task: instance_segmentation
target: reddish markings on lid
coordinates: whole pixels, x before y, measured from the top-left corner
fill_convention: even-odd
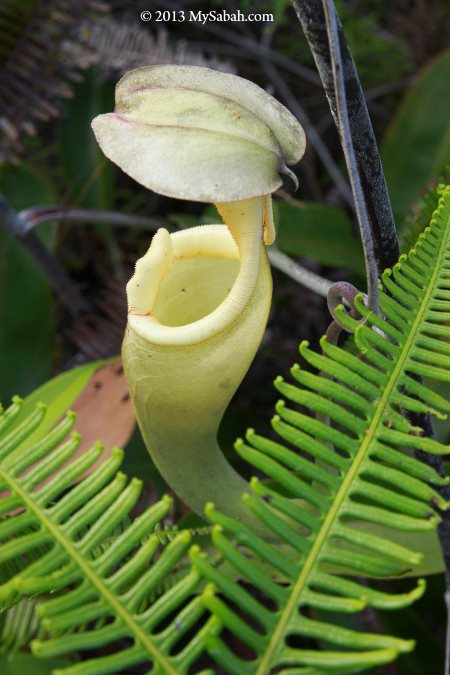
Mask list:
[[[127,124],[132,123],[131,120],[127,119],[127,117],[119,113],[110,113],[114,116],[113,117],[118,119],[123,122]]]

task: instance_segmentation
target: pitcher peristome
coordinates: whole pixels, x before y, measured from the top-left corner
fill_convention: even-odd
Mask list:
[[[270,193],[281,185],[280,173],[289,173],[286,164],[298,162],[305,149],[304,131],[289,111],[257,86],[241,78],[203,68],[180,66],[158,66],[138,69],[124,76],[116,90],[116,113],[98,116],[92,124],[103,152],[140,183],[167,196],[215,203],[226,225],[206,225],[171,234],[159,229],[147,253],[137,262],[135,274],[127,286],[129,317],[123,347],[124,366],[139,425],[149,452],[168,484],[194,510],[202,515],[205,503],[212,500],[222,512],[242,520],[250,518],[240,499],[249,486],[227,463],[217,443],[217,430],[226,407],[243,378],[260,344],[270,308],[272,280],[264,244],[271,244],[274,238]]]

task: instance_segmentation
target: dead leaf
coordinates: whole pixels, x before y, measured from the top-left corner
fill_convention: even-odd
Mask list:
[[[124,447],[133,432],[135,424],[135,417],[121,361],[106,366],[95,373],[86,387],[75,402],[71,409],[77,414],[76,430],[82,437],[81,444],[74,457],[78,456],[90,448],[97,441],[101,441],[104,446],[104,451],[99,459],[87,472],[90,473],[107,457],[114,446]]]
[[[134,429],[135,423],[135,417],[121,361],[117,361],[102,368],[95,373],[84,390],[73,404],[72,409],[77,415],[75,429],[81,436],[81,443],[75,454],[62,466],[57,469],[56,473],[63,471],[65,467],[90,448],[96,441],[100,440],[104,446],[103,452],[97,461],[81,476],[77,479],[77,483],[91,473],[107,458],[114,446],[122,447],[126,445]],[[38,490],[51,480],[52,476],[49,476],[34,489]],[[22,506],[10,512],[9,515],[14,515],[23,511]],[[9,495],[9,492],[0,492],[0,499]],[[33,467],[29,466],[21,475],[26,475]]]

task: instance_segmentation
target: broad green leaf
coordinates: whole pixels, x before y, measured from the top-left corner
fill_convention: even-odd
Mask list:
[[[364,531],[385,539],[395,539],[396,543],[420,554],[422,557],[421,561],[410,570],[404,574],[404,577],[419,577],[433,575],[443,572],[445,568],[441,549],[438,536],[436,530],[421,532],[416,532],[394,531],[392,529],[373,523],[365,523],[363,527]],[[348,571],[337,566],[327,568],[334,573],[341,574],[348,574]],[[352,526],[358,528],[358,524],[352,523]]]
[[[54,351],[54,300],[52,291],[45,275],[33,258],[14,237],[0,229],[0,400],[6,402],[15,393],[25,395],[48,378],[50,374]],[[23,165],[15,168],[6,167],[0,175],[0,189],[14,208],[20,210],[27,207],[54,203],[54,196],[41,174],[29,167]],[[51,245],[54,238],[55,231],[53,225],[40,228],[41,237],[47,245]]]
[[[97,81],[94,73],[90,73],[83,83],[76,87],[74,98],[68,103],[67,116],[62,125],[60,139],[61,155],[70,202],[75,205],[94,208],[114,208],[112,180],[113,167],[104,157],[97,144],[90,128],[92,117],[108,109],[111,104],[111,88]]]
[[[279,249],[291,256],[306,257],[332,267],[343,266],[359,274],[364,274],[364,265],[362,249],[359,240],[353,233],[351,222],[342,210],[313,202],[303,202],[295,200],[291,202],[276,199],[272,201],[276,225],[276,243]],[[181,229],[198,225],[220,223],[221,219],[214,206],[209,206],[198,215],[179,213],[171,213],[168,219]]]
[[[69,201],[72,205],[90,208],[112,210],[116,209],[114,183],[115,167],[105,159],[97,144],[90,128],[92,117],[111,108],[113,92],[110,84],[98,81],[95,71],[91,71],[82,83],[76,87],[74,97],[68,104],[67,115],[61,127],[60,141],[61,161],[64,171]],[[121,264],[121,253],[116,242],[114,229],[102,223],[97,223],[94,228],[103,241],[113,265],[122,273]]]
[[[25,443],[28,445],[43,437],[48,431],[72,405],[88,383],[92,375],[100,368],[108,362],[106,359],[102,361],[94,361],[65,372],[53,378],[37,389],[24,400],[19,414],[10,429],[15,429],[35,408],[37,403],[46,404],[47,410],[44,420],[36,431],[31,434]],[[22,448],[23,444],[17,447]]]
[[[52,659],[38,660],[33,655],[25,653],[20,653],[13,656],[9,656],[5,654],[0,654],[0,671],[2,675],[22,675],[25,673],[30,673],[30,675],[50,675],[56,670],[70,666],[70,661],[62,659]]]
[[[277,244],[280,250],[291,255],[310,258],[325,265],[335,267],[342,266],[350,269],[360,274],[364,272],[364,263],[360,243],[353,233],[351,223],[342,210],[312,202],[298,202],[296,206],[287,202],[276,200],[274,204],[275,216],[277,223]]]
[[[450,158],[450,51],[446,51],[429,64],[419,75],[416,85],[406,93],[388,130],[382,145],[382,158],[396,222],[398,227],[412,205],[426,187],[428,181],[436,177]]]

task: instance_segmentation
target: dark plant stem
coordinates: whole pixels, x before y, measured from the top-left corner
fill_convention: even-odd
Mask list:
[[[353,141],[355,157],[355,167],[359,175],[373,239],[373,246],[379,274],[386,268],[394,266],[399,256],[399,249],[391,207],[375,137],[363,93],[352,57],[340,23],[337,18],[337,33],[342,63],[342,75],[346,96],[349,124],[349,132]],[[327,32],[324,8],[322,0],[291,0],[296,12],[315,60],[334,119],[342,140],[342,130],[340,126],[330,47]]]
[[[361,177],[357,165],[355,147],[350,127],[349,111],[344,75],[344,68],[339,37],[339,26],[333,0],[323,0],[332,67],[336,106],[336,112],[341,141],[350,179],[362,241],[365,260],[367,283],[367,306],[378,314],[379,310],[379,299],[378,278],[381,272],[375,253],[375,245],[365,195],[363,191]]]
[[[358,175],[366,209],[375,262],[379,276],[387,267],[393,267],[399,256],[399,247],[391,207],[376,141],[356,69],[332,0],[291,0],[295,9],[315,60],[344,149],[349,136],[353,147],[353,156],[346,155],[350,178],[355,171]],[[438,533],[446,570],[446,583],[447,627],[445,675],[450,675],[450,510],[441,513],[442,520],[438,528]],[[413,425],[421,427],[425,436],[434,437],[431,415],[408,413],[407,417]],[[433,468],[442,476],[447,476],[442,457],[416,451],[417,458]],[[450,502],[450,487],[444,485],[437,490]],[[342,128],[342,104],[346,109],[347,128]],[[346,96],[342,99],[342,87]]]
[[[77,316],[81,313],[89,310],[90,306],[69,278],[56,257],[51,253],[34,233],[26,231],[26,226],[17,213],[9,204],[4,197],[0,194],[0,226],[17,239],[33,258],[40,267],[54,290],[73,316]]]
[[[160,227],[164,227],[169,230],[171,225],[162,219],[154,218],[150,218],[137,215],[97,209],[86,209],[75,207],[50,206],[48,207],[31,207],[20,212],[18,216],[23,225],[23,234],[29,232],[37,225],[44,222],[56,220],[63,220],[72,222],[95,223],[104,223],[117,226],[136,227],[154,231]]]

